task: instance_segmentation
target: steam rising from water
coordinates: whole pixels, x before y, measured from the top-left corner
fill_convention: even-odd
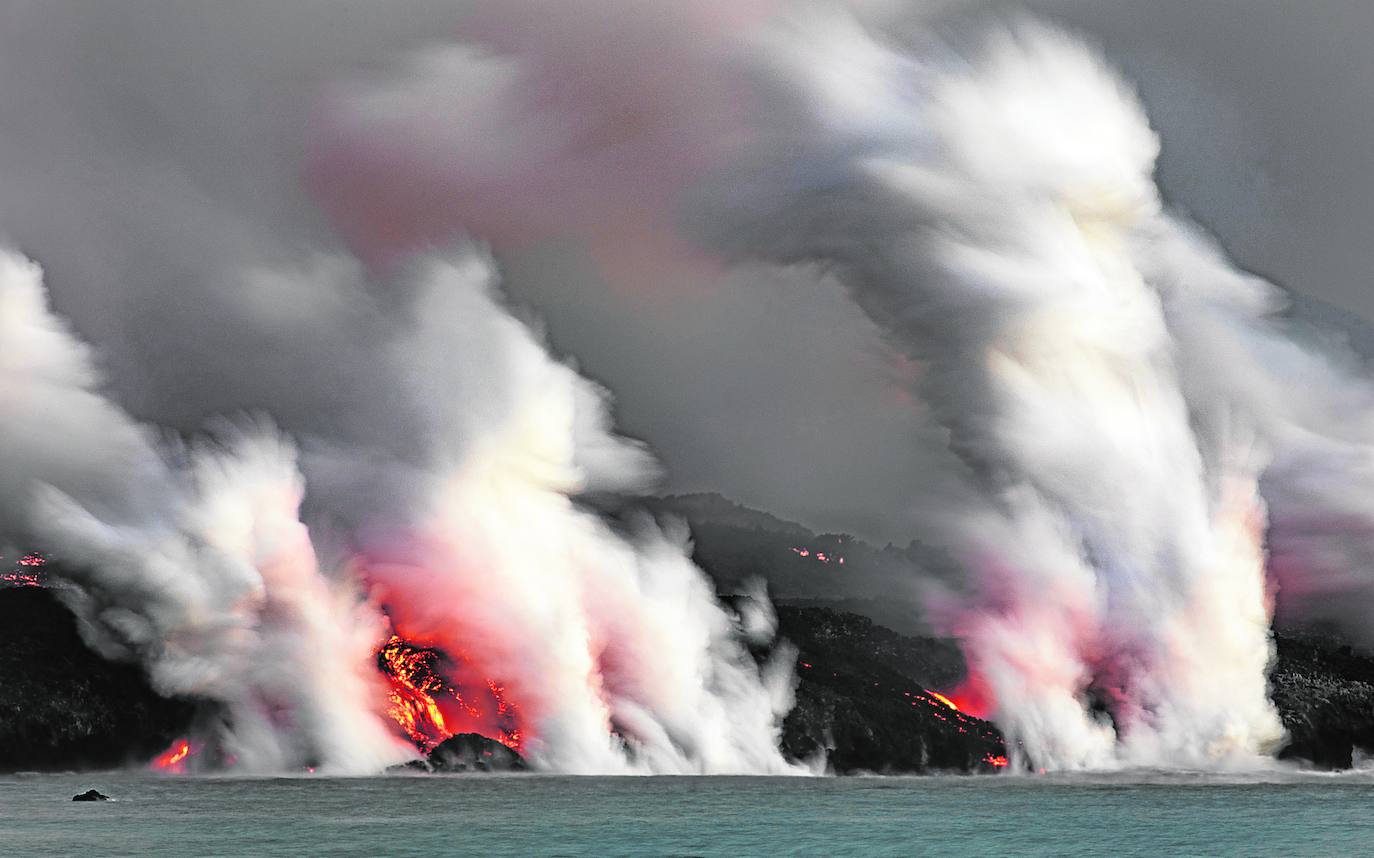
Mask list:
[[[306,488],[293,446],[264,419],[220,425],[209,440],[163,445],[100,394],[90,354],[48,310],[37,266],[7,252],[0,275],[0,442],[8,510],[28,513],[7,528],[56,553],[72,587],[63,590],[89,640],[105,654],[142,660],[158,690],[217,703],[198,738],[236,768],[275,772],[309,765],[344,773],[374,772],[414,755],[383,716],[384,694],[373,654],[387,633],[380,610],[356,594],[360,582],[376,589],[397,629],[414,641],[443,646],[472,672],[450,678],[458,684],[496,679],[520,708],[533,762],[566,772],[789,772],[777,749],[778,720],[788,704],[790,675],[782,662],[764,678],[743,646],[738,629],[687,556],[685,538],[668,536],[646,523],[635,538],[621,537],[571,499],[589,487],[615,489],[645,478],[649,461],[640,447],[609,434],[601,392],[546,354],[540,342],[493,300],[488,262],[472,250],[414,267],[406,322],[386,351],[435,432],[417,458],[427,466],[376,465],[377,451],[330,446],[313,465],[340,483],[374,479],[373,494],[332,511],[339,520],[360,523],[344,540],[355,558],[349,566],[324,567],[299,512]],[[402,494],[411,502],[398,509],[377,501]]]
[[[1282,732],[1264,685],[1270,646],[1261,536],[1264,510],[1255,485],[1267,455],[1250,416],[1223,398],[1205,415],[1188,404],[1164,297],[1136,261],[1159,253],[1149,227],[1165,217],[1150,177],[1157,145],[1136,102],[1085,49],[1059,34],[1032,26],[996,30],[975,46],[916,57],[887,47],[844,18],[817,16],[768,42],[772,65],[765,80],[783,107],[766,139],[800,152],[795,162],[750,155],[701,204],[736,216],[703,223],[712,244],[742,258],[826,264],[901,347],[928,364],[921,390],[970,470],[978,501],[950,522],[971,575],[970,593],[944,607],[976,674],[995,698],[998,721],[1041,768],[1103,767],[1123,762],[1199,765],[1250,758],[1274,747]]]
[[[175,343],[234,343],[219,361],[198,351],[195,365],[226,387],[193,398],[261,406],[292,431],[293,443],[265,417],[221,424],[207,441],[159,439],[103,396],[90,353],[47,309],[36,267],[11,253],[0,259],[0,528],[58,552],[77,589],[67,591],[90,639],[109,654],[142,659],[160,689],[216,702],[209,738],[243,765],[265,770],[313,764],[366,772],[408,755],[384,719],[370,654],[389,630],[456,656],[454,683],[496,681],[519,703],[535,762],[563,771],[782,772],[776,722],[788,703],[786,672],[754,667],[733,618],[686,559],[685,537],[649,522],[613,526],[577,504],[581,492],[635,490],[653,475],[646,451],[610,432],[604,393],[561,362],[494,297],[492,263],[472,247],[414,258],[465,227],[503,243],[573,235],[622,276],[704,254],[726,264],[808,266],[834,277],[922,370],[916,384],[966,470],[943,529],[969,574],[931,607],[964,642],[976,685],[1035,767],[1254,766],[1281,738],[1265,689],[1274,597],[1285,615],[1349,623],[1366,635],[1374,584],[1360,562],[1374,546],[1374,513],[1365,497],[1374,465],[1374,389],[1356,364],[1279,320],[1280,293],[1240,271],[1162,204],[1152,178],[1158,143],[1130,89],[1072,37],[1032,24],[994,24],[982,36],[895,44],[834,7],[766,3],[678,3],[670,13],[608,0],[565,17],[488,5],[477,29],[487,45],[430,46],[387,73],[335,85],[309,140],[311,187],[359,257],[329,247],[291,268],[254,227],[233,242],[233,288],[185,297]]]
[[[1273,590],[1266,573],[1266,532],[1282,587],[1368,593],[1368,580],[1351,580],[1353,545],[1367,547],[1370,518],[1354,489],[1371,454],[1367,383],[1321,350],[1295,341],[1275,314],[1282,305],[1273,287],[1236,271],[1184,222],[1162,208],[1152,178],[1158,143],[1131,92],[1085,47],[1061,33],[1028,23],[996,27],[979,39],[906,53],[884,44],[843,16],[815,16],[764,40],[767,63],[758,73],[780,110],[764,115],[763,149],[749,149],[698,202],[700,231],[715,246],[739,258],[825,265],[902,348],[927,364],[920,388],[969,470],[974,499],[947,522],[970,572],[968,587],[935,605],[965,644],[976,684],[991,695],[996,719],[1039,768],[1099,768],[1120,765],[1253,766],[1278,744],[1282,730],[1266,692]],[[1302,616],[1304,592],[1291,605]]]
[[[649,23],[625,28],[612,51],[569,56],[548,47],[539,23],[507,21],[492,42],[507,53],[432,52],[400,73],[365,86],[337,113],[338,154],[365,152],[405,130],[419,130],[405,163],[453,194],[419,220],[432,226],[493,195],[517,207],[552,180],[565,200],[596,187],[606,200],[654,187],[687,234],[729,262],[813,267],[838,279],[896,346],[923,365],[918,387],[966,468],[962,497],[948,499],[944,533],[969,572],[964,585],[933,599],[932,610],[964,641],[978,690],[990,696],[995,718],[1039,768],[1098,768],[1122,765],[1257,766],[1282,738],[1266,687],[1275,574],[1294,616],[1344,618],[1333,594],[1367,603],[1372,584],[1353,559],[1368,547],[1371,517],[1356,488],[1369,469],[1369,386],[1326,349],[1297,340],[1276,315],[1283,303],[1273,287],[1236,271],[1186,223],[1163,208],[1152,175],[1159,144],[1133,94],[1089,48],[1052,29],[1025,22],[992,24],[982,34],[901,44],[882,39],[850,13],[817,4],[784,6],[724,35],[711,29],[711,4],[702,4],[681,38],[665,38]],[[596,81],[635,80],[645,31],[680,62],[665,94],[617,90],[615,100],[597,98]],[[539,210],[539,217],[514,217],[529,233],[584,233],[601,223],[596,211]],[[335,205],[367,191],[336,172]],[[474,105],[462,83],[481,80],[499,94]],[[667,163],[645,184],[645,152]],[[594,9],[617,22],[627,11],[610,1]],[[618,152],[620,172],[589,169]],[[364,173],[389,164],[362,155]]]

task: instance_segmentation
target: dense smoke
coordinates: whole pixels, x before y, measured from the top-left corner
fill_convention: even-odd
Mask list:
[[[268,425],[223,426],[219,438],[163,453],[151,435],[100,394],[91,355],[49,311],[38,267],[6,251],[0,276],[0,336],[8,345],[0,362],[0,434],[9,534],[58,553],[68,585],[59,591],[81,619],[83,633],[104,655],[142,660],[155,687],[164,694],[200,698],[218,704],[200,741],[213,741],[216,753],[248,771],[276,771],[312,765],[349,773],[377,771],[410,755],[382,720],[380,678],[369,666],[382,618],[355,599],[346,582],[325,577],[298,512],[303,489],[291,445]]]
[[[1316,617],[1313,594],[1367,595],[1356,555],[1368,546],[1369,516],[1354,499],[1368,457],[1367,388],[1318,349],[1294,341],[1276,317],[1283,304],[1273,287],[1237,272],[1186,224],[1163,209],[1151,177],[1158,145],[1136,100],[1087,47],[1034,24],[998,25],[977,39],[929,44],[914,54],[884,44],[845,18],[821,15],[766,40],[761,78],[779,107],[760,134],[769,151],[748,151],[703,200],[701,225],[711,244],[743,258],[824,265],[849,287],[857,302],[927,369],[919,389],[951,433],[951,447],[967,464],[980,501],[947,521],[971,575],[970,590],[939,605],[964,644],[979,690],[990,695],[996,718],[1039,767],[1071,768],[1116,765],[1249,765],[1277,746],[1282,730],[1265,693],[1273,587],[1266,575],[1266,547],[1293,614]]]
[[[974,692],[1036,767],[1253,765],[1282,738],[1266,689],[1270,618],[1328,621],[1365,635],[1374,582],[1360,563],[1374,545],[1374,510],[1364,498],[1374,460],[1374,384],[1319,336],[1283,323],[1281,292],[1241,272],[1162,202],[1153,178],[1159,144],[1131,90],[1074,38],[1025,21],[889,41],[855,11],[819,4],[694,2],[666,8],[609,0],[572,11],[479,3],[459,42],[430,41],[451,10],[418,2],[377,28],[365,6],[272,12],[291,46],[249,64],[171,34],[202,33],[192,14],[154,6],[150,19],[105,12],[72,31],[29,9],[12,16],[78,56],[93,32],[129,43],[120,76],[43,80],[53,92],[13,105],[33,122],[0,135],[0,162],[23,181],[0,204],[4,227],[53,270],[54,303],[101,349],[112,370],[107,390],[88,351],[48,307],[35,265],[7,254],[0,290],[0,533],[56,552],[87,636],[107,654],[140,659],[161,690],[215,702],[201,739],[247,768],[373,771],[408,754],[386,717],[372,655],[389,633],[448,653],[451,684],[488,689],[500,712],[468,703],[464,724],[491,735],[511,728],[536,764],[566,772],[778,772],[777,722],[788,701],[787,672],[754,666],[738,624],[686,558],[685,537],[648,520],[609,523],[579,504],[581,493],[638,491],[655,477],[647,451],[611,432],[604,392],[559,361],[495,294],[494,262],[458,236],[469,232],[507,248],[571,239],[619,282],[783,269],[839,284],[909,363],[904,379],[941,426],[958,466],[910,492],[942,510],[935,528],[963,563],[968,579],[932,597],[932,614],[964,642]],[[0,55],[12,79],[53,52],[37,37]],[[269,45],[275,35],[224,12],[242,44]],[[261,95],[311,76],[315,91],[292,103]],[[169,79],[163,68],[207,55],[202,76]],[[220,423],[188,442],[209,414],[265,413]],[[76,171],[43,174],[54,144]],[[310,22],[343,22],[316,40]]]
[[[198,739],[237,768],[262,772],[321,765],[326,771],[373,772],[410,755],[382,714],[386,697],[374,662],[387,620],[354,590],[364,584],[385,606],[392,628],[414,643],[443,647],[462,671],[447,679],[461,689],[501,688],[503,706],[518,707],[518,736],[534,763],[566,772],[787,772],[777,748],[778,721],[791,695],[784,663],[762,678],[735,625],[687,556],[684,536],[668,536],[646,521],[632,537],[622,536],[572,500],[581,491],[626,489],[652,476],[652,463],[639,446],[609,434],[602,394],[568,367],[549,358],[538,339],[494,301],[489,262],[475,250],[459,249],[449,258],[415,262],[393,288],[410,296],[379,358],[391,364],[396,384],[430,432],[410,463],[388,462],[381,451],[323,443],[311,459],[327,490],[318,503],[350,559],[346,568],[325,569],[298,512],[306,489],[292,444],[263,420],[217,424],[207,440],[163,445],[100,394],[90,354],[48,310],[37,266],[9,254],[0,291],[6,352],[0,371],[5,484],[10,533],[55,553],[67,597],[93,644],[110,656],[140,659],[159,691],[218,703]],[[478,716],[474,728],[491,734],[496,726]]]
[[[1190,408],[1163,297],[1135,260],[1158,253],[1142,236],[1162,213],[1150,176],[1157,145],[1137,104],[1088,51],[1059,34],[1029,26],[998,28],[975,44],[905,54],[879,42],[844,18],[817,16],[769,42],[768,78],[782,110],[767,138],[799,154],[794,162],[748,157],[705,205],[736,212],[712,243],[743,257],[827,264],[894,339],[928,367],[920,388],[970,469],[982,501],[949,522],[972,578],[970,595],[947,608],[976,676],[996,702],[997,719],[1041,767],[1097,767],[1127,762],[1197,765],[1257,755],[1276,745],[1281,728],[1266,695],[1265,669],[1270,656],[1258,475],[1265,462],[1250,418],[1222,398],[1213,414]],[[862,88],[849,76],[862,69]]]
[[[649,210],[645,223],[672,223],[728,262],[812,267],[844,283],[856,302],[920,368],[914,383],[966,467],[962,486],[945,494],[944,535],[968,568],[966,584],[933,600],[933,610],[966,643],[974,688],[1037,767],[1072,768],[1127,764],[1252,765],[1277,746],[1282,731],[1265,689],[1275,593],[1291,619],[1351,621],[1362,611],[1372,588],[1357,559],[1370,540],[1369,517],[1357,498],[1368,458],[1368,386],[1326,345],[1284,326],[1278,290],[1235,270],[1191,226],[1165,209],[1152,177],[1159,144],[1131,90],[1074,38],[1028,22],[991,24],[979,35],[887,42],[846,10],[789,6],[761,9],[720,33],[715,7],[703,3],[684,21],[649,15],[623,28],[613,51],[571,55],[553,48],[541,23],[509,20],[484,34],[488,48],[454,47],[430,52],[335,107],[333,158],[361,159],[365,176],[394,171],[427,177],[400,197],[420,236],[482,201],[498,199],[504,225],[529,233],[594,231],[605,223],[595,207],[534,207],[544,191],[563,201],[595,190]],[[689,34],[668,43],[676,75],[639,86],[640,38],[670,24]],[[366,155],[404,132],[415,133],[398,162]],[[374,196],[344,179],[335,186],[334,205]],[[356,219],[352,228],[375,246],[397,237]],[[450,192],[437,202],[415,192],[432,185]],[[610,2],[597,8],[608,18],[626,10]],[[463,83],[485,82],[479,99]]]

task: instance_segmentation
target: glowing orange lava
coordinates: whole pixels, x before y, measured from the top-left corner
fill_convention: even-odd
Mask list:
[[[378,653],[379,662],[390,682],[388,713],[424,753],[453,735],[434,696],[444,690],[444,682],[435,669],[438,657],[435,651],[413,648],[398,636],[393,635]]]
[[[378,652],[378,665],[389,681],[389,714],[422,752],[427,753],[454,734],[470,732],[490,737],[519,752],[526,740],[521,726],[519,706],[509,697],[505,686],[491,679],[459,685],[449,681],[445,675],[463,675],[470,666],[461,658],[450,658],[438,650],[415,645],[394,634]]]
[[[790,550],[794,553],[803,558],[814,558],[815,561],[826,564],[833,562],[844,565],[844,557],[834,553],[820,550],[815,550],[804,547],[791,547]]]
[[[996,755],[988,754],[983,758],[982,762],[995,768],[1003,768],[1007,766],[1009,762],[1008,758],[1004,755]]]
[[[36,553],[26,553],[16,560],[10,570],[0,574],[0,586],[15,587],[42,587],[44,582],[41,571],[47,564],[46,558]]]
[[[930,691],[929,695],[955,711],[959,711],[959,707],[951,700],[938,692]]]
[[[151,769],[181,774],[186,772],[186,767],[191,751],[191,746],[188,739],[182,738],[174,741],[166,751],[156,757],[149,765]]]
[[[987,684],[979,676],[971,675],[946,695],[932,694],[958,711],[986,721],[996,711],[995,698]]]

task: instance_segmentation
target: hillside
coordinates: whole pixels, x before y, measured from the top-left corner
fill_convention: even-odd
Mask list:
[[[717,494],[692,494],[649,499],[646,505],[656,514],[681,518],[691,526],[695,561],[712,577],[720,593],[742,593],[751,579],[760,578],[767,582],[770,596],[779,604],[803,607],[825,607],[862,614],[900,632],[917,634],[926,633],[919,582],[948,573],[950,562],[938,550],[915,541],[903,547],[889,545],[880,548],[848,534],[815,533],[801,525],[735,503]]]

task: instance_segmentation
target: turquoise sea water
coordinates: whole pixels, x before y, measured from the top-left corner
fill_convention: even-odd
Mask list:
[[[1136,773],[1110,777],[746,778],[574,778],[543,776],[470,776],[366,778],[192,778],[135,773],[0,777],[0,854],[18,856],[420,856],[453,855],[572,856],[766,856],[1241,855],[1307,856],[1374,855],[1374,774],[1318,775],[1276,774],[1255,778]],[[74,804],[69,797],[94,786],[118,801]]]

